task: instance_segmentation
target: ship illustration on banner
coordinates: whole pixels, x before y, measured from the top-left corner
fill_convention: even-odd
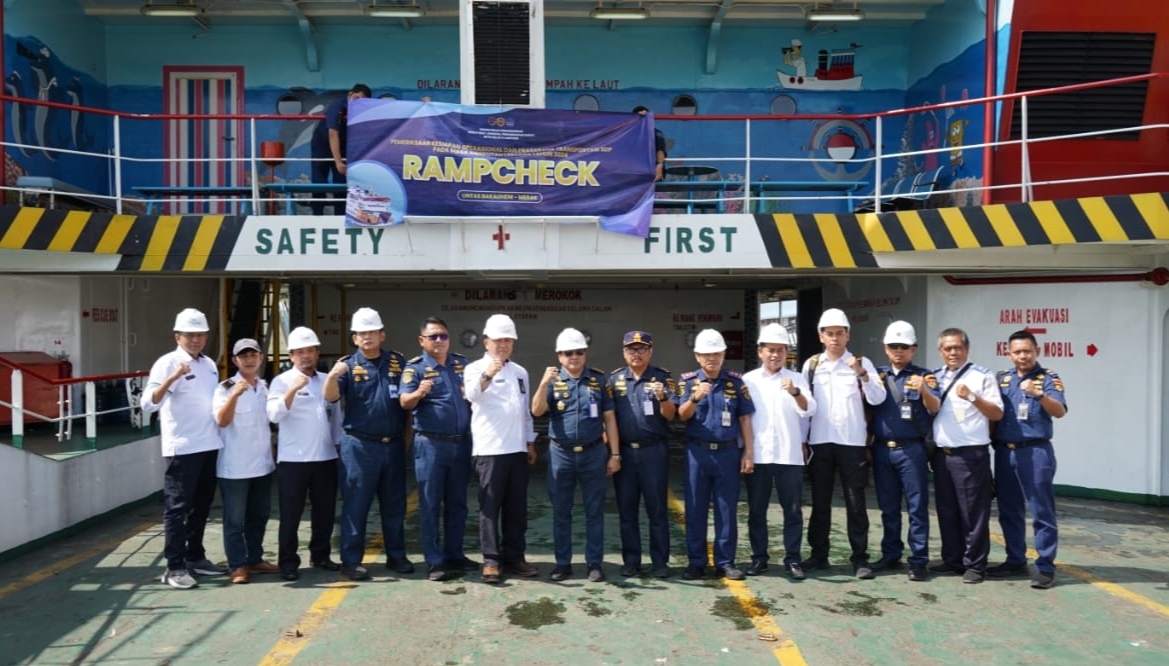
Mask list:
[[[797,38],[791,40],[791,46],[782,49],[785,66],[795,69],[794,73],[781,68],[776,69],[777,78],[782,88],[797,90],[834,91],[853,91],[862,89],[863,76],[856,74],[854,69],[855,53],[860,44],[853,43],[846,49],[819,50],[817,68],[810,77],[807,73],[807,64],[803,54],[802,41]]]

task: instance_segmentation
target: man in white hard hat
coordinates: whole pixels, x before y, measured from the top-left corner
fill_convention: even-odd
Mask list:
[[[572,575],[572,512],[577,484],[580,484],[586,527],[585,559],[589,582],[604,582],[603,563],[604,500],[607,478],[620,470],[619,442],[613,400],[602,371],[586,367],[588,341],[578,329],[566,328],[557,336],[555,347],[561,366],[548,366],[532,398],[532,414],[537,417],[548,414],[550,439],[548,487],[553,509],[553,539],[556,564],[550,576],[553,581],[563,581]]]
[[[754,470],[746,479],[748,502],[748,532],[752,550],[752,560],[745,573],[752,576],[764,574],[769,568],[767,513],[774,488],[783,513],[784,570],[792,580],[804,580],[800,554],[803,532],[802,498],[804,465],[801,419],[809,417],[816,412],[816,403],[803,376],[785,367],[792,341],[788,329],[773,322],[763,327],[758,337],[757,353],[762,366],[745,374],[743,379],[757,408],[751,417],[754,440]]]
[[[223,505],[223,538],[232,584],[248,583],[250,574],[279,573],[279,568],[263,559],[263,539],[270,514],[271,484],[275,466],[272,455],[270,427],[266,412],[268,387],[258,374],[264,362],[264,356],[256,339],[245,338],[237,341],[233,347],[232,361],[238,372],[216,388],[212,405],[214,418],[221,430],[224,446],[218,458],[217,470],[218,482]]]
[[[188,307],[177,314],[174,324],[176,349],[160,357],[153,365],[140,401],[141,409],[147,413],[160,412],[162,455],[166,463],[163,488],[164,500],[164,554],[168,564],[160,580],[176,589],[190,589],[198,584],[192,575],[221,575],[227,571],[207,559],[203,541],[206,523],[216,490],[216,466],[222,442],[218,428],[212,416],[212,398],[219,380],[216,363],[203,353],[210,329],[206,316],[198,310]]]
[[[330,558],[332,532],[334,528],[337,490],[337,453],[332,431],[335,411],[324,400],[325,375],[317,371],[320,341],[311,328],[297,327],[288,334],[289,357],[294,367],[274,378],[269,391],[267,413],[270,421],[278,425],[277,476],[280,515],[278,561],[282,578],[290,581],[298,579],[300,562],[298,529],[307,496],[311,504],[310,562],[314,568],[335,572],[340,566]]]
[[[899,569],[905,544],[901,537],[901,507],[903,497],[908,517],[909,580],[919,582],[927,581],[929,522],[928,453],[925,441],[932,427],[932,415],[940,407],[936,396],[937,380],[932,372],[912,363],[917,347],[916,333],[912,325],[904,321],[894,321],[887,327],[883,340],[889,364],[877,368],[878,378],[887,388],[886,400],[874,408],[870,428],[873,438],[873,471],[877,500],[882,519],[881,559],[872,565],[874,570]]]
[[[336,362],[325,379],[324,396],[331,403],[345,397],[344,432],[340,445],[340,480],[342,499],[340,546],[342,573],[351,580],[367,580],[369,572],[362,562],[366,546],[366,525],[373,500],[378,499],[387,568],[399,574],[414,573],[414,566],[406,556],[404,530],[406,507],[406,445],[411,429],[407,412],[400,403],[400,382],[406,364],[404,356],[396,351],[381,348],[386,336],[380,313],[364,306],[354,313],[351,320],[352,340],[358,352]]]
[[[833,492],[836,475],[840,476],[845,501],[848,539],[851,550],[850,560],[857,579],[872,579],[873,573],[868,554],[868,519],[865,496],[870,466],[865,404],[878,405],[886,399],[886,388],[877,378],[875,367],[868,359],[854,355],[847,347],[850,337],[850,324],[844,311],[834,308],[823,311],[818,324],[819,337],[825,351],[804,361],[803,373],[817,402],[817,412],[811,417],[808,443],[810,447],[808,464],[812,489],[812,508],[808,526],[808,542],[812,554],[800,565],[806,570],[827,568]]]
[[[720,332],[707,328],[696,335],[694,350],[699,369],[680,376],[675,402],[679,419],[685,422],[686,448],[685,521],[689,565],[683,572],[683,579],[692,580],[705,577],[708,560],[707,519],[713,499],[715,536],[713,550],[716,575],[732,580],[743,580],[744,574],[735,564],[737,545],[737,511],[742,474],[751,474],[754,468],[754,442],[751,416],[756,410],[749,391],[738,373],[724,370],[726,343]]]
[[[483,330],[485,351],[484,357],[469,364],[464,373],[464,394],[472,406],[471,427],[473,448],[472,453],[479,484],[479,533],[483,559],[482,579],[484,583],[499,584],[503,570],[522,577],[535,577],[539,570],[526,561],[527,497],[531,466],[536,460],[535,437],[532,416],[529,410],[531,388],[527,371],[511,359],[517,335],[515,324],[507,315],[495,314],[489,317]]]

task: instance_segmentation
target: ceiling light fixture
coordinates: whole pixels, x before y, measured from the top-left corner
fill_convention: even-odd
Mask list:
[[[648,9],[641,7],[629,7],[625,8],[615,7],[598,7],[591,10],[590,14],[591,18],[601,20],[639,20],[649,18],[649,13]]]
[[[203,12],[202,8],[190,2],[178,2],[159,4],[148,1],[140,10],[142,15],[151,16],[188,17],[199,17]]]
[[[806,14],[806,20],[813,22],[840,22],[859,21],[864,19],[865,15],[864,11],[860,9],[844,10],[826,10],[809,10]]]
[[[382,18],[418,18],[424,16],[425,13],[423,9],[417,5],[379,5],[375,3],[364,8],[364,12],[366,16]]]

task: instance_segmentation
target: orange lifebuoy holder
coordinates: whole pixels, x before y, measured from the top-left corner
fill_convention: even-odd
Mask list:
[[[263,163],[273,169],[278,166],[283,165],[285,160],[285,147],[282,141],[267,141],[260,144],[260,156]]]

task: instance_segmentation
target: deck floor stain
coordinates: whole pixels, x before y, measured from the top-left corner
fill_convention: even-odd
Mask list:
[[[534,601],[521,601],[506,607],[506,613],[510,623],[525,629],[534,630],[553,624],[564,624],[565,620],[563,615],[567,609],[563,603],[557,602],[548,597],[542,597]]]

